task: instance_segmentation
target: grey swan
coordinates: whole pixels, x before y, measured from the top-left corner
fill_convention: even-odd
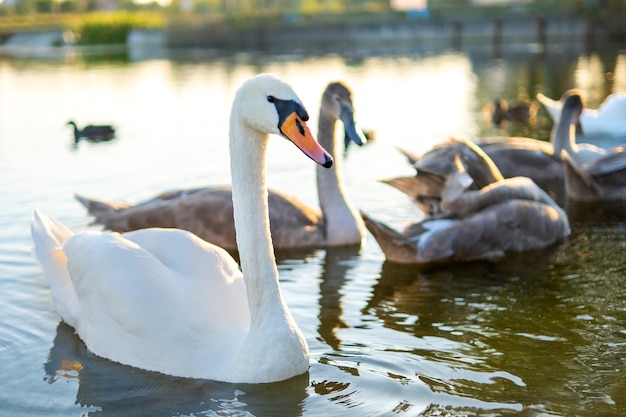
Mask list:
[[[562,108],[563,113],[556,128],[553,133],[551,143],[531,138],[515,137],[488,137],[478,138],[475,142],[495,164],[503,177],[508,178],[521,176],[530,178],[545,190],[553,191],[563,189],[564,171],[561,151],[565,150],[580,164],[606,154],[605,150],[586,143],[580,144],[576,143],[576,131],[572,127],[577,125],[583,106],[582,98],[577,90],[569,90],[565,98]],[[418,182],[410,176],[402,180],[403,191],[411,196],[415,196],[416,192],[411,191],[411,183]],[[410,163],[418,169],[417,162],[423,157],[406,150],[400,149]],[[386,180],[392,185],[396,186],[400,181]],[[444,143],[436,147],[451,146]],[[419,188],[416,183],[412,188]]]
[[[565,187],[568,198],[580,201],[590,202],[626,200],[626,148],[622,145],[610,150],[607,155],[597,158],[585,164],[580,164],[565,151],[563,156],[565,167]]]
[[[450,138],[448,141],[437,144],[431,150],[420,156],[401,150],[417,171],[416,176],[389,178],[380,181],[396,188],[411,197],[421,210],[428,215],[436,215],[441,213],[441,201],[452,201],[468,190],[479,190],[488,185],[504,178],[494,163],[482,150],[465,139]]]
[[[281,136],[295,144],[303,153],[325,168],[332,165],[333,159],[314,139],[306,123],[309,116],[292,88],[274,76],[263,74],[247,80],[238,90],[232,104],[229,132],[234,213],[241,268],[225,250],[183,230],[152,228],[122,234],[106,232],[86,231],[74,233],[57,221],[36,210],[31,227],[36,256],[48,281],[55,306],[63,321],[74,328],[89,350],[97,355],[119,363],[172,376],[240,383],[265,383],[284,380],[307,372],[309,368],[309,352],[306,340],[291,314],[282,295],[270,234],[265,177],[265,155],[270,134]]]
[[[446,183],[451,182],[462,186],[473,181],[467,173],[468,168],[458,153],[449,165],[449,170],[445,177],[440,177],[441,191],[438,213],[427,219],[409,226],[402,232],[396,231],[366,214],[361,213],[366,226],[378,243],[388,261],[400,263],[425,264],[491,259],[503,256],[509,252],[518,252],[543,248],[567,237],[571,231],[566,213],[540,188],[530,178],[518,177],[497,180],[479,189],[452,193],[449,198],[443,197]],[[486,158],[479,148],[469,141],[459,141],[478,157]],[[480,162],[486,172],[492,168],[488,158]],[[436,186],[428,190],[436,192]]]
[[[110,125],[88,125],[81,129],[78,128],[76,123],[71,119],[67,124],[73,126],[74,139],[74,143],[78,144],[81,139],[84,139],[92,142],[96,142],[109,141],[115,138],[115,128]]]
[[[75,196],[95,218],[95,222],[102,224],[109,230],[123,232],[150,227],[173,227],[188,230],[207,241],[233,251],[237,249],[233,219],[233,210],[230,185],[186,190],[179,190],[163,193],[148,201],[132,206],[125,203],[91,199],[79,195]],[[340,158],[336,158],[333,169],[318,169],[316,175],[320,210],[311,207],[293,197],[275,190],[269,190],[270,224],[274,249],[297,249],[360,244],[366,234],[366,230],[358,213],[351,205],[344,191],[340,174]],[[341,153],[342,142],[335,139],[335,127],[338,121],[342,122],[346,137],[361,146],[366,140],[355,124],[351,90],[343,82],[331,82],[324,90],[321,101],[318,136],[319,143],[334,156]]]

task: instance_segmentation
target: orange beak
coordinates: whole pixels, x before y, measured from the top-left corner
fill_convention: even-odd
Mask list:
[[[319,164],[327,168],[331,167],[333,163],[333,158],[325,149],[320,146],[311,133],[305,121],[301,119],[295,111],[287,116],[279,127],[282,134],[293,143],[307,156]]]

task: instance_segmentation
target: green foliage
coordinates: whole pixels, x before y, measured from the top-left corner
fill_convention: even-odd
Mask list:
[[[67,0],[60,2],[60,12],[63,13],[72,13],[77,11],[78,10],[78,6],[77,1],[70,0]]]
[[[165,23],[164,18],[161,14],[149,12],[137,12],[133,13],[126,11],[118,11],[116,12],[96,12],[87,14],[82,18],[76,31],[79,37],[79,43],[83,45],[118,44],[125,44],[128,33],[133,29],[155,29],[164,27]]]

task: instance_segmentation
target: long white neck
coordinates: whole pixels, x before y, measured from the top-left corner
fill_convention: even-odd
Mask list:
[[[327,169],[318,165],[316,173],[318,196],[320,205],[326,224],[326,233],[327,243],[331,245],[359,244],[365,235],[365,230],[363,222],[359,214],[350,204],[344,193],[340,171],[341,159],[339,142],[335,140],[335,129],[337,120],[329,118],[324,112],[320,112],[318,134],[318,142],[334,157],[334,163],[332,167]]]
[[[279,381],[305,372],[308,368],[308,347],[305,339],[292,317],[281,294],[277,269],[270,234],[267,189],[265,178],[265,157],[268,135],[252,129],[243,125],[234,106],[230,126],[230,148],[232,187],[235,229],[241,268],[246,286],[250,317],[250,327],[246,338],[238,349],[238,353],[233,364],[233,379],[252,383]]]
[[[267,187],[265,181],[265,157],[268,135],[245,127],[236,120],[231,120],[231,129],[230,150],[234,219],[240,262],[246,284],[251,318],[251,329],[261,325],[269,310],[286,310],[281,296],[276,265],[271,240],[269,224],[267,196]]]

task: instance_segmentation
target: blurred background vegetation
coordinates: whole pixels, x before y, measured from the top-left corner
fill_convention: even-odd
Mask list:
[[[288,25],[313,25],[339,23],[360,23],[414,19],[463,19],[509,17],[517,15],[542,15],[571,14],[582,15],[598,22],[605,20],[615,21],[616,17],[626,27],[626,0],[408,0],[421,5],[419,10],[406,10],[407,0],[181,0],[0,0],[0,41],[9,34],[21,31],[44,30],[71,30],[83,44],[106,43],[123,43],[130,29],[162,29],[168,27],[220,25],[230,27],[263,27],[268,29]],[[406,7],[397,7],[402,2]]]

